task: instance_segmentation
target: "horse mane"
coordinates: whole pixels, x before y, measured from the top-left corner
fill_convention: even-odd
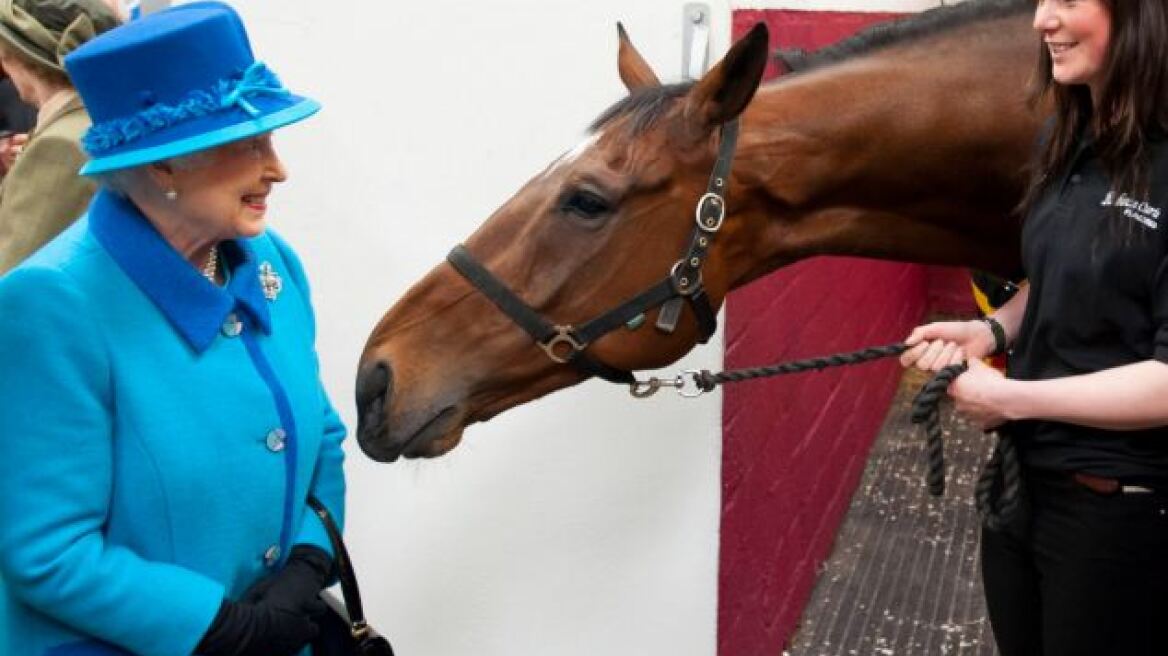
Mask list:
[[[799,73],[840,61],[864,55],[891,46],[901,44],[981,21],[1006,17],[1030,11],[1035,0],[967,0],[956,5],[937,7],[905,18],[875,25],[835,44],[812,53],[800,49],[778,50],[773,56],[791,73]],[[625,127],[633,137],[646,131],[667,112],[673,101],[685,95],[693,87],[693,81],[639,89],[617,101],[598,116],[588,128],[589,133],[594,133],[621,117],[630,117]]]
[[[1007,17],[1033,10],[1033,0],[969,0],[956,5],[937,7],[905,18],[875,25],[835,44],[811,53],[801,49],[778,49],[773,56],[790,73],[799,73],[867,54],[891,46],[906,43],[976,22]]]
[[[630,116],[627,128],[633,137],[643,133],[665,114],[673,101],[685,95],[693,87],[693,81],[663,85],[635,90],[606,109],[589,127],[589,133],[594,133],[621,116]]]

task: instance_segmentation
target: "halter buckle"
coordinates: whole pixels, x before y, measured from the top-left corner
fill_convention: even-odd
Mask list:
[[[559,364],[565,364],[571,361],[574,355],[586,348],[587,344],[582,343],[574,336],[574,328],[570,326],[557,326],[553,327],[557,334],[546,341],[538,344],[551,360]],[[566,345],[570,350],[566,355],[560,355],[556,349],[562,345]]]
[[[686,259],[680,259],[671,268],[669,276],[671,280],[674,290],[679,295],[688,297],[697,292],[702,287],[702,273],[700,268],[693,271],[692,278],[682,276],[680,272],[681,267],[688,265]]]
[[[695,220],[698,227],[701,231],[712,234],[718,232],[722,226],[726,215],[725,201],[719,194],[712,192],[707,192],[698,201],[695,211]],[[712,204],[716,211],[714,215],[703,218],[703,211],[707,203]]]

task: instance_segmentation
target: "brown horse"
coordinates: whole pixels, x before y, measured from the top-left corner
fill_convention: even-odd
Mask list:
[[[698,249],[702,291],[716,309],[729,291],[786,264],[815,255],[844,254],[915,262],[966,265],[1004,273],[1016,271],[1018,247],[1016,207],[1026,180],[1025,167],[1036,138],[1041,113],[1026,102],[1028,78],[1039,42],[1029,29],[1029,1],[975,0],[953,8],[936,10],[852,40],[826,62],[758,88],[769,55],[766,28],[760,25],[733,46],[720,62],[696,83],[663,86],[620,29],[619,75],[631,93],[599,117],[585,142],[529,181],[466,241],[466,252],[511,300],[552,323],[577,327],[654,285]],[[454,448],[468,425],[587,378],[590,373],[559,362],[577,353],[606,369],[624,371],[665,366],[687,353],[701,336],[697,312],[688,304],[672,333],[653,328],[662,310],[655,307],[636,320],[583,344],[574,344],[572,329],[560,330],[544,353],[527,333],[450,263],[440,264],[414,286],[377,324],[362,355],[357,384],[360,445],[374,460],[438,456]],[[708,219],[725,212],[720,232],[694,230],[694,209],[706,186],[723,138],[720,127],[737,119],[741,127],[727,190],[698,209]],[[708,253],[696,244],[704,237],[712,238]]]

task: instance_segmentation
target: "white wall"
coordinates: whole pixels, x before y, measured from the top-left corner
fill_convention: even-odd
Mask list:
[[[325,382],[348,425],[354,426],[353,385],[357,357],[374,322],[391,303],[531,176],[576,142],[598,112],[625,94],[616,73],[616,20],[621,20],[665,81],[680,75],[682,1],[448,0],[415,3],[236,0],[258,53],[292,87],[324,102],[320,116],[279,133],[277,144],[291,172],[290,182],[276,192],[269,217],[302,253],[314,287]],[[633,401],[624,389],[592,381],[471,428],[459,449],[439,460],[378,466],[349,442],[349,538],[375,624],[387,630],[402,656],[656,654],[708,656],[715,653],[716,587],[720,452],[720,397],[685,402],[670,393],[648,401]],[[729,27],[726,3],[716,1],[715,52],[724,52]],[[684,365],[713,368],[722,360],[717,340]]]

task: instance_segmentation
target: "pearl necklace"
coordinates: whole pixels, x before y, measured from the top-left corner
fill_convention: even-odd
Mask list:
[[[217,281],[216,280],[218,269],[218,251],[217,247],[212,247],[206,263],[203,267],[201,272],[203,276],[213,284]]]

